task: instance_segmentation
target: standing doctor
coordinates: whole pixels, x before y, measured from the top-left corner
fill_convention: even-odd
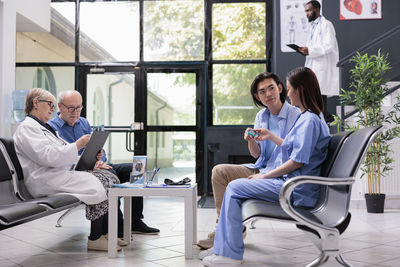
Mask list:
[[[299,48],[299,52],[306,56],[305,66],[313,70],[317,77],[323,97],[325,107],[325,111],[327,106],[326,104],[327,96],[339,95],[339,69],[336,65],[339,60],[338,44],[336,39],[336,35],[334,27],[332,23],[320,14],[321,5],[318,1],[314,0],[306,3],[305,8],[305,12],[309,22],[311,22],[311,30],[307,42],[307,46]],[[333,119],[331,115],[324,112],[325,119],[328,123]]]

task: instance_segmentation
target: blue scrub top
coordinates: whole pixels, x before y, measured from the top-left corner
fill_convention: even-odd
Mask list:
[[[298,108],[291,105],[285,101],[277,117],[277,122],[279,129],[278,136],[284,138],[292,127],[297,118],[301,111]],[[257,141],[260,147],[260,155],[255,164],[242,164],[246,167],[259,169],[261,173],[262,172],[271,156],[272,151],[275,149],[276,145],[269,140],[263,141]],[[254,129],[261,128],[271,130],[270,121],[271,113],[266,107],[257,113],[254,124]]]
[[[296,176],[305,175],[316,176],[320,175],[322,165],[326,157],[330,138],[329,129],[323,117],[322,113],[318,116],[310,111],[306,111],[299,115],[294,125],[285,138],[281,146],[276,147],[267,163],[267,167],[261,173],[266,173],[280,166],[290,159],[299,163],[303,163],[302,167],[281,177],[286,180]],[[310,207],[314,206],[319,195],[319,186],[314,184],[303,184],[295,188],[293,192],[294,206],[301,206]]]

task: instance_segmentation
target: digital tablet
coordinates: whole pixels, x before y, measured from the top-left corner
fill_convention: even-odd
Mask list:
[[[287,44],[285,45],[291,48],[297,52],[303,55],[305,54],[302,54],[299,50],[300,47],[298,45],[294,44]]]
[[[292,49],[297,51],[299,48],[299,46],[295,44],[285,44],[289,47],[292,48]]]
[[[96,156],[103,147],[108,137],[109,133],[110,132],[102,131],[94,131],[91,135],[91,137],[78,162],[75,167],[75,170],[80,171],[93,170],[94,167],[97,160]]]

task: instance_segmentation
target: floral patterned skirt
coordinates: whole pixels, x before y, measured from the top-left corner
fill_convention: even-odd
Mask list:
[[[102,169],[99,170],[87,171],[97,177],[103,185],[106,190],[108,195],[108,188],[112,187],[112,184],[119,184],[120,182],[117,176],[112,173],[109,171]],[[102,202],[97,204],[91,205],[86,205],[86,218],[89,220],[93,221],[98,219],[102,216],[108,212],[108,200],[106,200]]]

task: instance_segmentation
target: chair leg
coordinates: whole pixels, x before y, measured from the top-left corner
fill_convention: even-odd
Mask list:
[[[335,258],[337,262],[339,262],[342,266],[351,267],[352,265],[345,260],[342,256],[341,254],[338,254]]]
[[[80,206],[81,205],[77,205],[77,206],[71,208],[67,210],[61,215],[57,221],[56,225],[54,226],[58,228],[63,226],[61,224],[61,223],[65,218],[67,216],[76,208]]]
[[[246,220],[242,223],[245,225],[250,224],[249,229],[256,229],[255,225],[254,227],[255,222],[259,219],[252,217],[254,218],[251,218],[247,220]],[[217,222],[218,224],[218,219]]]
[[[250,226],[249,228],[252,229],[256,229],[255,224],[255,222],[258,220],[256,219],[255,219],[251,221]]]
[[[352,267],[352,265],[346,261],[338,251],[334,251],[336,252],[322,252],[322,253],[319,257],[305,267],[325,266],[327,267],[334,266],[339,266]]]
[[[312,242],[318,249],[321,253],[319,257],[305,267],[324,266],[339,266],[352,267],[342,256],[340,252],[339,241],[339,234],[335,235],[328,235],[325,233],[320,235],[327,236],[327,240],[324,241],[318,236],[315,233],[307,231],[303,229],[303,232],[309,237]]]

